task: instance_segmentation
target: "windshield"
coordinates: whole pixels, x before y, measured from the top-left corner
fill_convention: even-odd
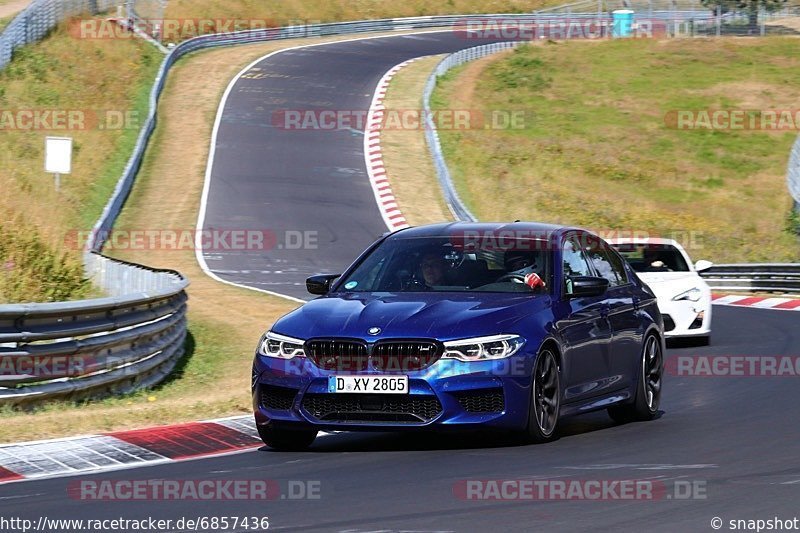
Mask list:
[[[634,270],[638,272],[686,272],[690,270],[682,253],[674,246],[667,244],[638,244],[630,243],[613,245],[629,263]]]
[[[390,237],[373,250],[337,287],[337,291],[362,292],[484,291],[495,292],[545,292],[550,283],[550,257],[544,240],[528,239],[506,239],[500,248],[496,243],[465,245],[448,236],[435,237]]]

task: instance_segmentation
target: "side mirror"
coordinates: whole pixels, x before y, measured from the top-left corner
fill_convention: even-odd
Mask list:
[[[328,294],[332,282],[342,275],[340,274],[326,274],[324,275],[317,275],[307,278],[306,283],[306,287],[308,292],[315,295],[323,295]]]
[[[606,278],[589,276],[575,276],[567,278],[567,295],[569,298],[584,297],[599,296],[605,293],[609,286],[609,282]]]
[[[699,272],[702,271],[706,270],[712,267],[713,263],[711,261],[703,260],[698,260],[695,264],[694,266],[695,270]]]

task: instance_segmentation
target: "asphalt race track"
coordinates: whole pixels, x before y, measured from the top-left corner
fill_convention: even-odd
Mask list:
[[[405,60],[421,56],[440,54],[492,42],[486,39],[474,42],[451,31],[353,41],[286,51],[262,60],[236,81],[227,100],[217,134],[203,230],[263,230],[278,239],[270,250],[203,251],[209,269],[224,280],[308,300],[304,279],[315,273],[338,273],[387,229],[379,213],[367,175],[363,147],[363,128],[350,130],[287,129],[281,126],[281,113],[287,110],[303,112],[317,110],[366,111],[370,105],[376,85],[386,71]],[[298,242],[307,242],[310,246],[298,246]]]
[[[30,518],[124,518],[257,515],[269,517],[270,528],[309,531],[501,531],[519,530],[576,531],[710,531],[710,519],[795,517],[800,505],[800,388],[795,377],[679,377],[666,375],[661,417],[653,422],[616,425],[602,412],[564,420],[561,439],[547,445],[512,446],[480,435],[424,436],[385,434],[339,434],[321,437],[307,453],[284,453],[260,449],[239,454],[103,474],[0,485],[0,503],[7,514]],[[67,487],[76,479],[146,479],[209,480],[274,479],[284,485],[290,481],[319,481],[319,500],[302,500],[194,502],[184,501],[81,501],[67,497]],[[678,500],[665,497],[646,501],[465,501],[454,496],[453,487],[459,480],[514,479],[523,478],[597,480],[659,479],[668,487],[676,480],[700,483],[705,489],[705,499]],[[800,339],[794,312],[718,307],[712,347],[669,349],[666,360],[682,355],[792,355]]]
[[[270,529],[308,531],[646,531],[711,531],[711,518],[734,519],[790,519],[800,515],[800,388],[797,377],[723,377],[679,376],[673,371],[666,374],[660,418],[652,422],[616,425],[602,412],[562,421],[561,439],[543,446],[518,446],[484,435],[337,434],[320,437],[308,452],[284,453],[262,449],[231,455],[114,472],[0,485],[2,514],[26,518],[165,518],[212,516],[269,516]],[[364,166],[362,132],[280,131],[270,125],[274,109],[367,109],[377,80],[391,67],[411,57],[448,52],[476,44],[448,33],[354,41],[280,53],[260,62],[253,74],[237,81],[227,102],[217,140],[209,193],[205,228],[265,228],[280,235],[287,231],[318,231],[318,249],[277,247],[266,253],[205,253],[209,267],[225,280],[304,298],[303,279],[310,273],[339,270],[386,229],[375,204]],[[122,480],[155,478],[185,480],[273,479],[285,486],[291,481],[319,481],[319,499],[256,501],[84,501],[68,496],[67,488],[77,479]],[[793,312],[716,306],[712,346],[672,348],[666,354],[668,368],[674,368],[675,357],[691,355],[723,355],[796,356],[800,345],[799,315]],[[456,496],[459,481],[493,479],[656,480],[668,489],[654,500],[467,501]],[[700,488],[687,499],[678,498],[673,491],[676,482]]]

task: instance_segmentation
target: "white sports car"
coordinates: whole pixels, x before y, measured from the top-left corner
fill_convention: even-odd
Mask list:
[[[668,338],[687,337],[695,338],[700,344],[709,344],[711,329],[711,289],[698,273],[713,266],[710,261],[700,260],[693,264],[683,247],[673,239],[650,238],[628,239],[621,238],[608,240],[627,260],[638,275],[656,294],[659,308],[663,316],[665,334]]]

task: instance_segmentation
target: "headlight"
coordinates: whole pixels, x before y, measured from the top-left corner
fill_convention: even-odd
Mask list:
[[[679,294],[672,298],[673,301],[690,300],[688,301],[696,302],[700,300],[702,296],[702,291],[698,288],[693,288]]]
[[[522,337],[515,335],[507,334],[473,338],[446,342],[444,343],[445,351],[442,357],[468,362],[500,359],[509,357],[515,353],[524,345],[525,341]]]
[[[305,341],[289,337],[268,331],[259,343],[258,352],[259,355],[284,359],[289,359],[295,357],[304,357],[303,345]]]

